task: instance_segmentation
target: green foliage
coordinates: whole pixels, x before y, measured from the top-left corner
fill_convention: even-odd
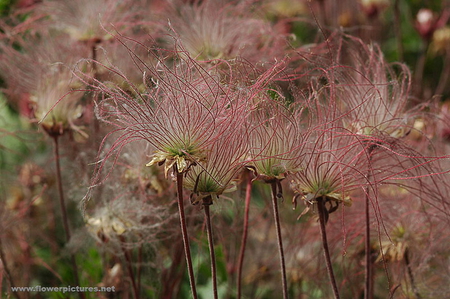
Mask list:
[[[0,0],[0,16],[4,16],[8,15],[9,12],[11,8],[12,4],[16,3],[15,2],[15,0]]]

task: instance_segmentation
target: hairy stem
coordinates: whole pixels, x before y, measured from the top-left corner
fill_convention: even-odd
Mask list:
[[[272,201],[273,209],[275,224],[277,238],[279,253],[281,272],[282,277],[283,297],[284,299],[288,299],[288,290],[286,274],[286,270],[284,254],[282,240],[280,223],[278,209],[278,201],[277,203],[278,196],[277,187],[279,182],[275,180],[275,181],[271,183],[272,195]]]
[[[372,283],[373,279],[372,258],[370,234],[370,202],[369,197],[367,193],[369,191],[367,187],[365,198],[365,233],[365,286],[364,299],[373,299],[373,288]]]
[[[340,299],[340,296],[338,290],[337,284],[335,278],[330,255],[327,238],[326,231],[326,213],[328,213],[325,208],[325,198],[317,198],[317,206],[319,217],[320,226],[320,230],[322,241],[322,243],[327,270],[332,287],[335,299]]]
[[[139,299],[139,290],[137,286],[132,267],[132,258],[128,249],[125,248],[124,245],[126,241],[124,237],[120,236],[121,245],[121,249],[124,256],[127,269],[128,273],[128,275],[132,284],[133,298],[138,299]]]
[[[414,293],[417,299],[422,299],[421,295],[420,294],[417,289],[415,282],[413,273],[411,267],[409,259],[409,253],[408,249],[406,249],[404,254],[404,258],[407,268],[407,272],[411,282],[411,286]]]
[[[373,299],[373,281],[374,277],[373,268],[372,254],[371,241],[370,216],[370,206],[369,187],[367,187],[365,191],[365,286],[364,299]],[[370,145],[367,151],[369,161],[369,165],[371,165],[372,159],[372,154],[376,147]],[[370,171],[367,175],[367,181],[370,177]]]
[[[206,226],[208,242],[210,254],[211,266],[211,272],[213,284],[213,289],[214,299],[218,299],[217,284],[217,279],[216,260],[214,248],[214,244],[212,232],[212,228],[210,214],[210,206],[212,203],[212,201],[205,201],[204,199],[203,203],[206,222]]]
[[[0,261],[2,264],[8,281],[10,285],[10,289],[12,294],[13,294],[16,299],[21,299],[18,293],[12,289],[13,287],[14,289],[15,285],[10,271],[6,260],[6,257],[3,251],[3,245],[2,247],[1,237],[0,239]]]
[[[65,202],[62,181],[61,168],[60,164],[59,143],[58,141],[59,135],[52,136],[54,143],[54,152],[56,167],[56,173],[57,183],[59,195],[59,202],[61,211],[64,230],[65,230],[66,242],[69,243],[71,236],[68,217]],[[76,285],[80,286],[78,270],[75,255],[71,253],[71,264],[73,272]],[[79,292],[79,297],[83,299],[86,298],[82,292]]]
[[[248,233],[249,213],[250,202],[252,189],[252,180],[251,173],[252,172],[248,171],[248,179],[246,188],[245,203],[244,220],[243,227],[243,231],[239,256],[238,264],[237,287],[237,299],[241,299],[241,292],[242,274],[243,264],[246,246]]]
[[[196,299],[198,298],[197,294],[195,281],[193,269],[192,262],[190,247],[186,223],[186,219],[184,211],[183,186],[182,187],[183,181],[183,173],[179,173],[176,164],[174,166],[174,173],[176,173],[177,179],[178,206],[179,210],[180,222],[183,242],[185,253],[187,266],[191,290],[193,298]]]

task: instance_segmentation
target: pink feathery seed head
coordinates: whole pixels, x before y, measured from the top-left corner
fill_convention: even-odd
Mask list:
[[[248,3],[242,2],[224,3],[217,1],[203,1],[193,4],[182,4],[175,0],[173,9],[169,10],[167,16],[169,20],[171,29],[178,34],[185,48],[190,55],[201,61],[209,61],[215,59],[231,60],[237,57],[241,57],[253,63],[271,61],[275,58],[282,58],[284,55],[283,51],[287,45],[284,39],[272,26],[269,22],[253,15],[254,8],[250,8]],[[168,40],[169,44],[174,41]]]
[[[307,206],[307,210],[302,213],[302,215],[308,211],[315,204],[319,198],[324,200],[329,204],[328,213],[334,212],[341,203],[349,207],[352,203],[351,193],[355,190],[360,189],[367,185],[365,178],[369,166],[367,160],[364,150],[361,146],[360,142],[351,134],[345,132],[339,132],[337,127],[332,128],[333,124],[327,124],[321,129],[317,129],[314,133],[309,136],[309,140],[304,148],[304,156],[300,170],[292,175],[291,185],[294,191],[297,195],[293,202],[295,207],[299,196]]]
[[[94,43],[110,39],[112,37],[103,29],[102,24],[111,25],[118,29],[123,30],[130,28],[135,25],[137,21],[136,17],[144,11],[144,1],[137,1],[127,0],[123,1],[111,0],[80,0],[76,1],[64,0],[45,0],[39,7],[38,11],[49,16],[53,21],[53,26],[71,35],[74,40]]]
[[[235,123],[229,124],[228,130],[225,132],[214,142],[207,148],[205,161],[201,161],[197,166],[192,168],[187,174],[184,180],[184,187],[192,192],[191,200],[193,204],[201,201],[205,204],[212,204],[218,197],[224,193],[235,191],[237,186],[236,181],[238,172],[241,171],[246,163],[245,159],[248,152],[248,135],[245,127],[244,118],[235,119]]]
[[[77,90],[83,89],[83,84],[72,75],[72,66],[86,54],[85,48],[69,40],[66,35],[51,34],[43,34],[39,37],[15,40],[15,44],[21,47],[20,51],[16,50],[11,44],[2,45],[0,68],[5,77],[9,93],[13,94],[20,99],[25,95],[29,95],[29,100],[32,104],[34,117],[46,132],[52,135],[60,135],[69,129],[80,131],[75,122],[81,115],[83,110],[80,100],[85,92]]]
[[[300,126],[300,122],[296,115],[281,103],[274,101],[268,95],[266,101],[262,102],[250,112],[249,119],[251,128],[249,137],[250,149],[249,155],[250,157],[249,167],[253,170],[258,178],[268,182],[275,180],[282,180],[289,174],[299,171],[305,138],[307,131]]]
[[[164,233],[167,238],[171,229],[168,229],[169,223],[173,225],[172,220],[176,219],[170,212],[167,206],[157,205],[157,202],[149,203],[136,198],[129,194],[121,193],[117,194],[117,190],[105,190],[109,196],[110,200],[99,203],[85,217],[86,227],[89,234],[108,250],[116,252],[123,246],[130,248],[134,248],[144,243],[149,243],[157,241],[160,236]]]
[[[377,45],[366,45],[362,41],[352,38],[348,44],[344,43],[345,50],[341,54],[350,53],[351,61],[342,61],[343,65],[334,68],[333,73],[335,81],[335,96],[338,104],[344,112],[342,119],[345,127],[353,133],[368,137],[382,138],[384,136],[399,138],[405,136],[409,132],[408,115],[406,108],[408,101],[410,85],[410,71],[404,64],[387,65],[381,51]]]
[[[134,41],[136,46],[141,47],[149,51],[135,51],[133,47],[123,43],[129,51],[137,71],[141,72],[143,79],[143,84],[140,88],[126,78],[128,77],[115,67],[107,67],[110,71],[111,76],[116,76],[126,81],[128,86],[126,90],[111,81],[103,82],[95,80],[94,88],[103,95],[97,104],[98,115],[105,121],[116,127],[116,131],[122,134],[106,154],[106,158],[120,151],[125,144],[138,140],[144,140],[152,145],[154,152],[148,165],[164,165],[164,171],[167,176],[169,170],[173,168],[180,172],[186,172],[192,167],[207,159],[210,146],[228,130],[239,117],[245,113],[240,97],[241,93],[231,84],[224,81],[216,67],[211,66],[204,68],[184,52],[171,51],[160,49],[149,49],[143,44],[138,41]],[[142,57],[142,52],[146,55],[152,55],[157,63],[148,63],[146,57]],[[118,36],[119,40],[127,37]],[[105,164],[101,162],[100,167]]]
[[[165,195],[170,188],[171,181],[165,179],[163,171],[155,165],[150,167],[145,166],[154,150],[150,144],[144,140],[140,140],[126,145],[121,152],[120,155],[115,163],[115,167],[113,171],[113,179],[116,184],[120,181],[122,190],[129,190],[134,193],[146,197],[161,197]]]
[[[96,78],[100,81],[115,85],[126,91],[134,93],[139,92],[145,92],[146,84],[151,84],[151,78],[146,78],[145,70],[137,68],[135,59],[138,57],[143,60],[141,64],[156,66],[158,59],[148,53],[155,42],[153,38],[149,38],[141,33],[137,33],[133,37],[121,38],[114,38],[104,42],[97,47],[96,58],[93,64],[95,64]],[[122,75],[114,74],[110,70],[115,70]],[[133,91],[132,86],[138,87]],[[133,54],[129,55],[131,51]]]

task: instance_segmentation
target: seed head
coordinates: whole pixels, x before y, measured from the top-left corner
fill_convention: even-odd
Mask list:
[[[368,46],[356,39],[352,41],[353,50],[350,50],[352,60],[349,67],[337,68],[337,84],[336,89],[338,101],[346,112],[343,118],[344,126],[353,133],[369,137],[377,137],[388,136],[396,138],[402,137],[408,133],[407,114],[405,110],[410,86],[410,75],[409,70],[405,65],[396,64],[397,69],[386,63],[381,51],[376,45]]]
[[[83,84],[72,75],[72,66],[87,53],[84,48],[70,41],[66,35],[55,34],[51,35],[42,34],[42,37],[30,37],[26,39],[18,39],[14,42],[20,45],[21,51],[15,50],[11,44],[2,46],[3,51],[0,68],[5,76],[9,92],[20,98],[27,94],[33,108],[34,116],[46,132],[52,135],[60,135],[69,129],[81,132],[74,122],[81,116],[83,109],[80,101],[84,91],[77,91],[83,89]]]

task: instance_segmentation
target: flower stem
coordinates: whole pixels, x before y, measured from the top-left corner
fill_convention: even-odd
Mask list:
[[[10,285],[10,289],[12,294],[13,294],[16,299],[21,299],[19,295],[16,291],[12,291],[15,286],[11,273],[9,269],[5,255],[3,251],[3,245],[2,247],[1,237],[0,239],[0,262],[2,263],[4,271],[5,271],[6,277]]]
[[[411,282],[412,289],[417,299],[422,299],[421,295],[420,294],[417,289],[415,282],[414,276],[412,271],[409,259],[409,253],[408,249],[405,249],[404,258],[407,268],[407,272]]]
[[[325,223],[326,215],[327,212],[325,208],[325,198],[318,198],[317,203],[319,218],[320,226],[320,230],[322,241],[322,243],[327,270],[332,287],[335,299],[340,299],[336,281],[335,278],[331,261],[329,249],[327,239]]]
[[[367,187],[365,198],[365,233],[365,286],[364,299],[373,299],[373,288],[372,284],[373,279],[372,260],[371,244],[370,235],[370,202],[369,197],[367,193],[369,191]]]
[[[284,256],[282,240],[280,223],[278,209],[278,205],[277,198],[278,200],[277,186],[280,182],[274,179],[274,182],[271,182],[272,196],[272,201],[273,209],[275,224],[279,253],[280,263],[282,279],[283,294],[283,298],[286,299],[288,298],[288,291],[286,273],[285,259]]]
[[[241,299],[241,290],[242,274],[243,264],[245,252],[248,233],[249,214],[249,210],[252,188],[252,180],[251,173],[252,172],[248,171],[248,178],[246,190],[245,203],[244,220],[243,227],[243,231],[239,256],[238,265],[237,288],[237,299]]]
[[[208,200],[204,199],[203,202],[206,222],[206,226],[208,242],[210,254],[211,264],[211,272],[213,283],[213,289],[214,299],[218,299],[217,282],[216,257],[215,259],[215,257],[214,244],[212,232],[212,228],[210,214],[210,205],[212,204],[212,200]]]
[[[59,200],[62,217],[64,229],[65,230],[66,242],[69,243],[71,236],[69,224],[65,202],[63,188],[62,183],[62,179],[60,163],[59,144],[58,139],[60,135],[51,135],[53,139],[54,143],[54,152],[56,167],[56,171],[57,183],[59,195]],[[77,266],[75,255],[71,253],[71,263],[74,275],[75,282],[77,286],[80,286],[79,276]],[[86,298],[82,292],[79,292],[79,297],[83,299]]]
[[[370,206],[369,187],[367,187],[365,191],[365,284],[364,299],[373,299],[373,281],[374,277],[373,268],[372,254],[371,241],[370,216]],[[367,152],[369,160],[369,165],[371,165],[372,159],[372,154],[376,147],[372,146],[368,146]],[[367,181],[370,177],[370,171],[367,175]]]
[[[176,173],[177,179],[178,206],[179,210],[180,222],[183,242],[185,253],[188,272],[191,290],[193,298],[196,299],[198,298],[197,294],[195,281],[193,269],[189,242],[185,216],[184,209],[183,188],[182,183],[183,185],[183,173],[179,173],[176,164],[174,166],[174,173]]]
[[[396,39],[397,48],[398,60],[399,62],[403,62],[404,58],[404,50],[402,40],[401,18],[401,14],[400,9],[399,0],[395,0],[394,3],[394,27]]]
[[[124,247],[124,245],[126,241],[124,237],[120,236],[121,245],[121,249],[124,255],[126,267],[127,267],[128,274],[132,284],[133,298],[135,299],[139,299],[139,290],[137,286],[132,267],[132,259],[129,253],[129,250]]]

